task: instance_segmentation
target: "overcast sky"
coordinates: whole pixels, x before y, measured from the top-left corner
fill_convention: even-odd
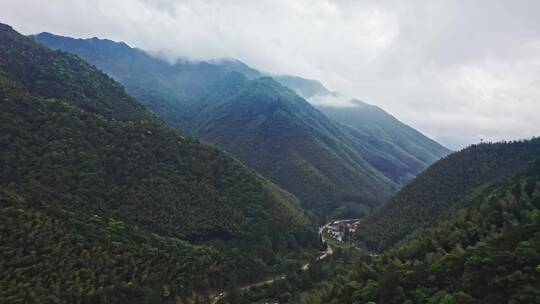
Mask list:
[[[398,118],[451,148],[456,149],[481,140],[510,140],[540,135],[540,1],[481,1],[423,0],[390,1],[230,0],[95,0],[91,1],[55,0],[32,1],[28,0],[0,0],[0,22],[7,23],[26,35],[44,31],[75,37],[98,37],[124,41],[132,46],[173,56],[182,56],[198,59],[232,57],[267,72],[297,75],[320,80],[327,88],[381,107]]]

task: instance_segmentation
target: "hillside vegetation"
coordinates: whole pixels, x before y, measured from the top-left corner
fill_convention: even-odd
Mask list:
[[[308,209],[315,210],[320,214],[326,214],[346,204],[374,206],[398,187],[395,183],[372,167],[354,148],[348,141],[348,134],[338,125],[328,119],[293,92],[270,78],[248,79],[239,74],[232,74],[213,89],[214,106],[209,107],[200,113],[192,134],[206,141],[216,144],[232,154],[285,189],[297,195]],[[224,92],[233,89],[231,93]]]
[[[414,237],[382,255],[373,259],[367,258],[348,273],[320,285],[302,298],[299,302],[308,304],[329,303],[473,303],[540,303],[540,209],[540,162],[536,162],[528,171],[503,184],[492,185],[471,198],[470,206],[455,212],[451,218],[441,221],[418,232]]]
[[[370,250],[383,250],[400,240],[420,226],[435,221],[442,215],[453,209],[464,206],[468,197],[480,191],[491,184],[514,176],[524,169],[540,156],[540,137],[527,141],[520,141],[505,143],[488,143],[475,145],[441,159],[418,176],[395,195],[379,210],[365,220],[355,237]]]
[[[6,25],[0,25],[0,147],[0,169],[2,242],[0,246],[1,302],[40,302],[53,301],[70,302],[74,299],[91,302],[98,297],[103,302],[122,302],[147,296],[162,301],[174,301],[175,297],[191,297],[226,285],[252,281],[286,267],[288,259],[298,258],[307,246],[317,245],[316,233],[301,209],[297,199],[256,174],[228,155],[209,146],[179,135],[125,93],[121,85],[75,56],[46,48],[19,34]]]
[[[436,161],[451,152],[433,140],[425,136],[413,128],[401,122],[380,108],[363,102],[358,100],[351,100],[351,107],[339,107],[317,106],[318,109],[330,118],[338,122],[348,126],[358,131],[358,138],[360,142],[367,141],[374,141],[374,137],[381,145],[385,144],[385,149],[380,149],[401,162],[417,170],[410,172],[409,176],[401,176],[403,182],[407,181]],[[397,175],[406,169],[396,170]],[[384,171],[384,167],[379,168],[379,170]],[[389,168],[386,170],[393,170]]]
[[[382,138],[370,129],[359,130],[336,122],[328,118],[291,90],[277,83],[285,84],[304,96],[330,93],[319,82],[287,75],[271,75],[277,82],[258,71],[236,60],[221,60],[202,62],[179,60],[171,64],[121,43],[94,38],[90,39],[76,39],[44,33],[32,36],[36,40],[54,49],[61,49],[81,56],[125,85],[129,93],[136,97],[169,124],[187,133],[223,148],[270,180],[299,197],[305,208],[311,210],[322,220],[327,217],[346,217],[363,215],[383,201],[437,158],[449,151],[430,140],[396,144],[396,139],[400,136]],[[430,150],[429,155],[425,156],[424,150]]]

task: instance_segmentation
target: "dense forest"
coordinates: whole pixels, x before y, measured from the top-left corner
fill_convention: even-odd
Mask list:
[[[312,106],[304,97],[332,93],[316,81],[285,75],[271,77],[235,60],[200,62],[181,60],[171,64],[121,43],[97,39],[75,39],[47,34],[25,37],[6,25],[0,25],[0,303],[190,303],[373,304],[414,303],[429,304],[540,303],[540,138],[519,141],[477,144],[444,157],[449,151],[376,107],[355,100],[356,107],[345,109]],[[318,236],[316,226],[328,218],[359,216],[363,219],[336,221],[322,227]],[[341,228],[345,242],[329,236],[328,230]]]
[[[411,155],[422,165],[422,169],[428,166],[451,152],[436,142],[422,134],[413,128],[401,122],[389,114],[379,107],[357,100],[352,99],[348,107],[333,107],[320,105],[316,107],[331,119],[357,130],[365,136],[359,140],[371,140],[376,137],[380,142],[387,143],[389,149],[394,150],[393,154],[398,155],[402,154],[401,159],[407,155]],[[391,147],[388,143],[392,143]]]
[[[296,195],[306,209],[313,211],[319,218],[361,216],[379,204],[431,163],[450,151],[417,132],[410,132],[410,128],[398,122],[388,126],[382,122],[384,131],[406,133],[410,136],[381,137],[377,130],[355,126],[345,126],[330,119],[316,109],[303,98],[330,92],[319,82],[288,75],[268,75],[235,60],[226,60],[195,62],[181,59],[171,64],[125,44],[96,38],[88,39],[77,39],[42,33],[31,37],[52,48],[74,53],[101,69],[125,85],[127,90],[169,124],[187,133],[224,149],[281,187]]]
[[[1,190],[0,195],[0,215],[2,235],[0,242],[0,273],[1,279],[0,300],[4,303],[123,303],[136,299],[143,303],[175,302],[175,296],[191,298],[191,293],[199,294],[201,298],[207,293],[210,287],[224,285],[233,273],[227,258],[234,259],[239,257],[225,255],[210,247],[197,247],[176,238],[169,238],[147,233],[121,221],[96,215],[89,217],[84,217],[59,209],[52,210],[43,207],[40,201],[28,201],[10,190]]]
[[[434,189],[433,181],[420,176],[413,182],[419,190],[410,204],[435,198],[432,193],[437,193],[439,198],[448,198],[446,205],[437,205],[442,209],[433,214],[432,221],[417,222],[416,230],[396,243],[388,243],[377,255],[358,246],[357,239],[353,238],[350,244],[343,243],[335,249],[336,253],[323,263],[314,263],[310,269],[293,273],[271,285],[257,287],[237,293],[231,303],[273,303],[331,304],[346,303],[457,303],[461,304],[500,303],[540,303],[540,153],[538,149],[538,138],[526,141],[475,146],[440,161],[433,166],[437,173],[443,165],[451,179],[453,172],[448,168],[456,168],[472,158],[486,170],[490,170],[491,177],[480,177],[476,167],[468,167],[470,171],[457,173],[465,183],[454,182],[455,188]],[[389,234],[397,232],[389,221],[386,228]],[[359,229],[370,229],[368,221],[362,221]],[[478,179],[484,184],[474,183],[473,177]],[[492,161],[500,158],[499,162]]]
[[[397,185],[370,165],[354,147],[347,143],[347,134],[338,126],[312,107],[292,91],[268,77],[249,80],[241,74],[236,73],[228,76],[212,89],[213,94],[208,99],[214,99],[215,105],[202,112],[192,132],[198,137],[209,142],[213,143],[236,156],[283,188],[297,195],[302,201],[307,209],[314,210],[316,214],[324,216],[349,203],[358,208],[358,205],[375,206],[397,189]]]
[[[443,158],[423,172],[395,195],[379,210],[363,221],[362,227],[355,236],[358,242],[362,243],[366,248],[372,251],[384,250],[397,242],[422,225],[435,222],[442,216],[447,215],[453,209],[465,206],[469,202],[468,198],[492,183],[511,178],[523,170],[540,155],[540,137],[525,141],[477,144]]]
[[[252,281],[285,269],[309,257],[309,248],[319,246],[314,225],[301,209],[298,199],[258,175],[227,154],[178,133],[164,124],[125,93],[121,85],[74,55],[48,49],[17,33],[6,25],[0,25],[0,147],[1,226],[0,302],[69,302],[77,301],[112,303],[148,297],[149,301],[173,301],[177,296],[185,300],[196,298],[226,285]]]
[[[413,237],[381,255],[356,264],[353,270],[321,284],[303,296],[299,303],[321,304],[348,303],[540,303],[540,216],[540,160],[526,171],[506,183],[492,185],[470,198],[470,206],[456,211],[452,217],[418,231]]]

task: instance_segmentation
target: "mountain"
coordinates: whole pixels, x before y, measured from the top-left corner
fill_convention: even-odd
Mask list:
[[[125,86],[128,93],[156,113],[165,121],[179,130],[188,131],[192,120],[192,116],[198,112],[203,105],[199,102],[206,92],[207,87],[217,82],[232,71],[236,71],[254,77],[260,76],[259,72],[236,60],[217,60],[210,62],[197,62],[186,60],[177,60],[174,64],[170,64],[166,61],[149,55],[142,50],[130,47],[125,43],[96,38],[86,39],[76,39],[54,35],[49,33],[42,33],[31,37],[35,40],[53,49],[60,49],[77,55],[86,61],[96,66]]]
[[[266,73],[259,72],[236,60],[219,60],[204,62],[181,60],[171,64],[121,43],[94,38],[90,39],[76,39],[43,33],[31,37],[52,48],[74,53],[101,69],[126,86],[128,92],[139,100],[172,126],[186,133],[224,149],[278,185],[299,197],[305,207],[321,218],[332,216],[337,217],[361,215],[378,205],[433,161],[449,152],[445,148],[431,149],[432,141],[415,138],[415,142],[408,143],[399,136],[382,138],[370,128],[359,129],[336,122],[316,109],[304,99],[274,80],[293,87],[296,91],[307,95],[329,93],[320,82],[292,76],[274,75],[270,78]]]
[[[382,144],[385,144],[393,156],[401,159],[405,159],[413,157],[418,169],[413,175],[405,178],[404,183],[434,162],[451,152],[450,150],[422,134],[413,128],[401,122],[381,108],[356,99],[346,100],[347,106],[334,106],[322,104],[317,100],[327,98],[333,98],[346,99],[337,93],[331,92],[318,81],[294,76],[272,76],[279,82],[292,89],[301,96],[314,102],[317,108],[329,118],[356,130],[362,135],[359,141],[366,141],[374,138]]]
[[[396,304],[401,303],[471,303],[540,303],[540,166],[540,138],[518,142],[477,145],[438,161],[395,196],[392,208],[403,207],[392,213],[383,213],[391,218],[378,224],[375,228],[389,232],[385,235],[371,228],[370,216],[357,227],[364,238],[375,232],[375,237],[393,237],[398,229],[404,229],[411,220],[417,228],[398,242],[389,243],[377,253],[363,251],[355,239],[350,243],[332,242],[334,254],[322,263],[316,263],[305,273],[300,273],[274,285],[240,294],[235,302],[240,304],[269,302],[311,304],[368,303]],[[443,178],[438,173],[447,175],[448,181]],[[420,226],[419,219],[427,220]],[[430,204],[439,209],[436,213]],[[404,201],[404,191],[409,195]]]
[[[403,185],[434,162],[451,152],[450,150],[398,120],[379,107],[355,99],[347,100],[338,93],[329,91],[318,81],[294,76],[278,75],[272,77],[282,84],[292,89],[301,96],[312,101],[317,109],[331,119],[352,129],[351,138],[357,149],[362,155],[374,168],[383,173],[399,185]],[[343,106],[326,105],[320,101],[328,98],[343,100],[347,103]],[[386,160],[382,160],[382,154]]]
[[[382,141],[392,144],[395,148],[394,154],[404,157],[412,155],[415,160],[419,162],[419,167],[424,168],[441,158],[441,155],[447,155],[451,151],[442,146],[411,127],[401,122],[377,106],[371,105],[358,100],[351,100],[352,106],[348,107],[339,107],[317,106],[318,109],[330,118],[341,123],[351,127],[368,136],[372,136]]]
[[[296,76],[284,75],[271,75],[274,79],[283,85],[292,89],[301,96],[306,99],[319,95],[328,95],[332,93],[318,81],[310,79],[306,79],[301,77]]]
[[[213,104],[201,112],[196,118],[198,122],[192,130],[192,134],[206,141],[216,144],[237,157],[285,189],[297,195],[308,209],[328,213],[345,204],[360,205],[372,205],[389,195],[397,186],[385,176],[373,168],[349,143],[349,134],[341,126],[328,119],[303,99],[290,90],[268,77],[250,80],[240,74],[234,74],[220,83],[220,87],[214,87]]]
[[[0,24],[0,166],[0,257],[0,302],[130,302],[153,303],[183,301],[205,297],[213,290],[252,281],[302,262],[303,254],[309,255],[309,246],[319,246],[314,225],[301,209],[297,198],[274,185],[227,154],[179,134],[159,120],[125,92],[122,86],[75,55],[51,50],[16,32],[9,26]]]
[[[540,162],[538,161],[527,169],[506,181],[488,186],[469,198],[469,206],[452,213],[448,219],[439,221],[423,229],[395,248],[377,257],[368,257],[348,267],[349,271],[319,285],[309,292],[304,293],[298,303],[306,304],[333,303],[528,303],[540,303],[540,257],[538,253],[540,249]]]
[[[397,130],[390,127],[381,128],[393,137],[384,137],[374,132],[364,132],[359,129],[337,123],[310,105],[307,101],[269,77],[252,79],[236,74],[228,77],[210,88],[211,93],[203,101],[207,105],[193,120],[198,122],[191,129],[190,134],[214,144],[228,151],[283,188],[297,195],[308,209],[327,214],[337,208],[337,216],[352,216],[366,210],[357,208],[362,205],[373,207],[437,159],[435,155],[445,155],[448,150],[396,121]],[[410,134],[410,141],[403,137]]]
[[[468,198],[476,194],[489,185],[511,178],[527,168],[534,160],[540,157],[540,137],[527,141],[520,141],[505,143],[486,143],[471,146],[459,152],[454,153],[440,160],[419,175],[396,194],[382,207],[363,221],[362,226],[356,235],[357,240],[361,242],[370,250],[379,250],[387,248],[399,241],[419,227],[437,221],[439,217],[467,204]]]

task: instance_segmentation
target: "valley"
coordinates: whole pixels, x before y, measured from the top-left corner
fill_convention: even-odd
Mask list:
[[[191,59],[157,52],[149,41],[149,51],[104,38],[75,38],[44,32],[24,36],[9,25],[0,23],[0,303],[262,304],[422,304],[540,303],[540,138],[474,142],[454,152],[381,108],[324,87],[322,81],[256,69],[236,59]],[[435,122],[448,127],[449,118],[411,107],[426,125]],[[334,77],[335,82],[369,90],[371,82],[351,85],[352,80]],[[302,66],[297,57],[286,66]],[[423,85],[408,82],[410,91]]]
[[[344,219],[342,220],[332,220],[319,228],[319,235],[322,243],[325,245],[326,249],[320,253],[320,255],[316,256],[315,261],[321,261],[327,258],[333,254],[336,247],[343,248],[351,247],[339,238],[329,234],[328,231],[331,230],[338,231],[338,225],[345,224],[351,222],[351,223],[358,222],[359,219]],[[238,288],[241,290],[248,290],[252,288],[271,284],[278,280],[283,280],[287,279],[287,274],[282,274],[269,279],[260,281],[241,286]],[[223,291],[218,293],[210,294],[210,298],[213,299],[212,304],[218,303],[227,296],[227,293]],[[307,271],[312,264],[311,262],[304,263],[299,270],[303,271]]]
[[[394,118],[382,109],[358,102],[347,117],[329,115],[341,109],[313,106],[307,98],[319,94],[330,94],[329,90],[315,81],[287,75],[275,76],[255,69],[237,60],[192,61],[179,60],[171,64],[153,56],[143,50],[131,47],[124,43],[99,38],[77,39],[42,32],[30,38],[51,48],[74,54],[101,69],[126,87],[127,92],[177,130],[223,149],[283,189],[295,195],[301,200],[303,208],[313,213],[320,225],[331,218],[359,217],[366,214],[378,206],[417,174],[438,159],[448,154],[450,150]],[[366,121],[366,124],[354,124],[350,121]]]

